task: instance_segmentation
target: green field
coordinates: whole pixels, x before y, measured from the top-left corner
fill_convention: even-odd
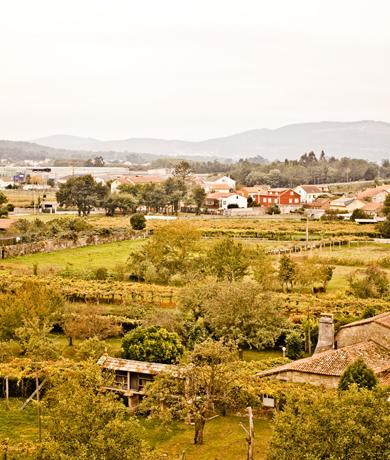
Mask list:
[[[0,442],[5,439],[9,439],[9,443],[12,444],[28,441],[35,441],[37,438],[37,431],[36,411],[32,404],[29,404],[22,412],[20,409],[24,401],[18,398],[10,398],[8,409],[5,399],[0,399]]]
[[[247,427],[248,420],[243,417],[238,417],[229,416],[225,417],[218,417],[206,423],[204,435],[204,444],[201,446],[193,446],[193,427],[182,423],[166,425],[162,425],[156,422],[144,421],[143,424],[147,429],[146,434],[150,443],[156,450],[161,457],[170,460],[244,460],[246,457],[246,451],[245,432],[239,424],[241,423]],[[254,420],[255,431],[254,458],[257,460],[265,460],[272,433],[270,422],[265,420]]]
[[[33,266],[38,263],[38,271],[46,272],[50,269],[57,271],[64,269],[67,265],[73,270],[88,270],[103,267],[109,269],[113,269],[118,265],[126,264],[130,252],[136,248],[140,247],[144,242],[143,240],[129,240],[105,244],[71,249],[67,249],[48,253],[39,253],[7,259],[2,262],[2,267],[16,270],[25,268],[31,272]]]
[[[140,419],[141,423],[145,429],[145,437],[161,458],[195,460],[237,460],[246,458],[246,449],[245,434],[239,423],[247,425],[247,419],[243,417],[226,416],[228,417],[218,417],[206,423],[204,438],[204,445],[195,447],[192,443],[193,433],[193,426],[178,422],[165,425],[155,421]],[[37,440],[37,425],[36,412],[34,407],[31,403],[24,411],[19,410],[23,401],[12,397],[9,402],[9,408],[7,408],[5,400],[0,400],[0,443],[7,438],[10,446],[29,441],[33,442]],[[265,420],[255,420],[255,459],[260,460],[265,459],[272,433],[270,421]]]

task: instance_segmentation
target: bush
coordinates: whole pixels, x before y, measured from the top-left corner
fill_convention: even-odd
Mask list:
[[[139,327],[131,331],[125,335],[122,341],[123,357],[129,359],[169,364],[177,362],[183,353],[184,349],[179,338],[178,334],[169,332],[166,329],[153,326],[148,328]]]
[[[362,388],[371,389],[377,385],[377,379],[372,369],[367,366],[362,357],[359,357],[358,359],[347,367],[341,376],[338,388],[341,390],[348,390],[351,385],[355,384],[358,388]]]
[[[130,223],[132,227],[133,230],[143,230],[146,226],[146,220],[144,214],[140,213],[136,213],[132,215],[130,219]]]
[[[103,280],[107,279],[108,275],[108,271],[106,267],[99,267],[95,270],[94,277],[97,280]]]
[[[266,213],[270,215],[279,214],[281,213],[279,206],[276,204],[271,204],[273,205],[269,206],[266,212]]]
[[[303,339],[300,333],[298,332],[291,332],[286,338],[286,353],[287,357],[293,360],[299,359],[303,357],[304,355],[304,344]]]
[[[366,212],[361,209],[355,209],[352,213],[350,219],[350,220],[354,221],[356,219],[367,219],[370,217]]]
[[[9,212],[13,212],[15,208],[15,207],[12,203],[8,203],[6,206],[6,207],[8,211]]]

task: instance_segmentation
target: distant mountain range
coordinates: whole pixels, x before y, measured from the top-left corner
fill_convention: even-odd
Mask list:
[[[356,122],[326,122],[291,124],[277,129],[256,129],[225,137],[215,138],[197,142],[178,140],[169,140],[149,138],[131,138],[123,140],[100,141],[96,139],[64,135],[58,135],[35,139],[34,143],[57,149],[64,149],[81,151],[147,153],[162,156],[174,156],[187,155],[221,157],[235,159],[260,155],[269,160],[290,158],[295,159],[305,152],[314,151],[319,154],[323,149],[327,155],[344,156],[367,159],[375,161],[390,157],[390,123],[375,121],[358,121]]]

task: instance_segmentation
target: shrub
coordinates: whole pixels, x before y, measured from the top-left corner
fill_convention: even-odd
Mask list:
[[[169,332],[166,329],[153,326],[148,328],[139,327],[131,331],[125,335],[122,341],[123,357],[129,359],[162,363],[168,364],[175,363],[181,356],[184,350],[180,340],[178,334]]]
[[[377,385],[377,379],[372,369],[367,366],[362,357],[359,357],[358,359],[347,367],[341,376],[338,388],[341,390],[348,390],[351,385],[355,384],[359,388],[364,388],[371,389]]]
[[[370,217],[366,212],[361,209],[355,209],[352,213],[350,219],[350,220],[354,221],[356,219],[367,219]]]
[[[144,214],[140,213],[136,213],[132,215],[130,219],[130,222],[132,229],[137,230],[143,230],[146,226],[146,220]]]
[[[291,332],[286,338],[286,353],[287,357],[294,360],[302,358],[304,354],[304,344],[303,339],[300,333],[298,332]]]
[[[103,280],[107,279],[108,275],[108,271],[106,267],[99,267],[95,270],[94,277],[97,280]]]
[[[8,203],[6,206],[6,207],[8,211],[9,212],[13,212],[15,208],[15,207],[12,203]]]
[[[270,215],[279,214],[281,213],[279,206],[276,204],[271,204],[273,205],[269,206],[266,212],[266,213]]]

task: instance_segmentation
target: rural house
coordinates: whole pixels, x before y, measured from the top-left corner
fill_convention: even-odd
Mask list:
[[[212,193],[207,195],[205,199],[204,204],[207,209],[226,210],[232,208],[247,208],[247,199],[244,197],[236,193]]]
[[[390,185],[382,185],[384,186],[380,186],[366,189],[358,194],[357,197],[359,200],[375,202],[376,203],[384,203],[385,200],[387,195],[390,194]]]
[[[356,209],[360,209],[364,207],[365,203],[353,197],[344,197],[333,200],[330,203],[329,209],[332,210],[337,211],[352,212]]]
[[[106,388],[118,393],[127,398],[128,408],[135,408],[143,398],[145,385],[149,382],[153,381],[155,376],[172,368],[172,365],[131,360],[111,357],[104,353],[97,362],[104,371],[112,371],[114,374],[114,379],[111,387]]]
[[[357,358],[362,357],[368,366],[372,368],[381,383],[390,384],[390,311],[367,319],[353,322],[344,326],[334,335],[333,315],[322,315],[320,320],[318,345],[312,357],[302,359],[258,373],[258,377],[274,379],[290,382],[308,383],[329,388],[337,388],[341,375],[348,365],[352,364]]]
[[[300,185],[294,188],[295,193],[296,192],[300,195],[301,199],[301,203],[308,204],[313,203],[319,196],[323,194],[322,190],[318,187],[315,185]]]
[[[260,193],[259,200],[259,204],[263,207],[269,207],[273,205],[278,205],[283,213],[287,213],[295,209],[298,209],[301,205],[301,198],[299,194],[290,188],[270,188],[265,191]]]

